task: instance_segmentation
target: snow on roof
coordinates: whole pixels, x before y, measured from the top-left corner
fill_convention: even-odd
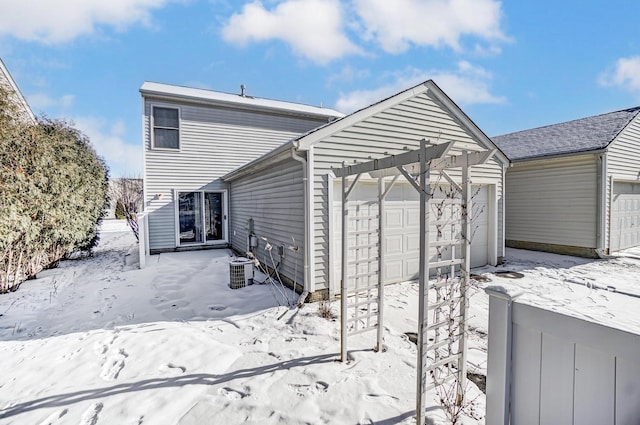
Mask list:
[[[510,160],[515,160],[589,151],[602,149],[606,148],[640,111],[640,107],[627,109],[565,122],[503,135],[492,137],[493,142],[508,156]]]
[[[337,118],[345,116],[341,112],[328,108],[317,107],[304,104],[246,96],[203,89],[171,85],[152,82],[144,82],[140,90],[143,96],[148,96],[152,95],[156,96],[191,100],[215,104],[223,104],[252,109],[267,109],[298,114],[305,115],[310,115],[331,118]]]

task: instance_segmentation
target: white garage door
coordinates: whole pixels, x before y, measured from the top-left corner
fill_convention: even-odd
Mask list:
[[[640,183],[630,183],[614,182],[611,211],[611,225],[610,246],[612,252],[640,245]]]
[[[416,279],[418,275],[419,261],[419,194],[409,183],[397,183],[386,198],[384,218],[385,222],[385,282],[392,283]],[[471,264],[474,268],[488,263],[488,186],[478,186],[473,188],[472,240]],[[350,206],[355,207],[359,215],[377,216],[378,211],[377,198],[377,185],[369,182],[360,182],[350,196]],[[334,187],[334,236],[333,241],[334,255],[334,282],[340,282],[341,266],[341,212],[340,185],[338,181]],[[430,207],[431,220],[436,220],[435,216],[439,209],[443,214],[443,218],[450,218],[452,207],[434,200]],[[441,239],[450,240],[455,238],[460,226],[443,226]],[[433,197],[444,197],[444,192],[451,189],[442,185],[442,191],[438,189]],[[438,254],[433,247],[430,253],[430,261],[435,261]],[[437,230],[433,224],[430,229],[430,237],[434,240]],[[450,252],[442,251],[440,258],[447,259],[451,256]],[[364,242],[360,240],[356,243],[361,246]],[[352,239],[349,245],[353,245],[356,241]],[[373,228],[377,226],[376,222],[372,221]],[[359,274],[366,271],[359,269]]]

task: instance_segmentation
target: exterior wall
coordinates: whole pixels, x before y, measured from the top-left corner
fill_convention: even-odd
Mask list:
[[[304,177],[302,164],[292,159],[288,159],[265,169],[230,182],[231,201],[230,206],[230,224],[231,244],[234,249],[243,253],[247,250],[248,227],[249,219],[254,220],[254,232],[258,238],[259,245],[253,252],[260,261],[270,267],[275,267],[268,252],[264,249],[266,242],[260,238],[264,236],[273,247],[271,253],[276,264],[280,259],[276,247],[285,245],[284,257],[278,270],[280,274],[301,285],[304,281]],[[297,252],[287,249],[295,243],[299,248]]]
[[[145,210],[149,215],[149,235],[150,249],[154,251],[174,249],[176,245],[174,191],[225,190],[227,186],[220,177],[282,144],[289,139],[325,123],[326,119],[314,119],[296,116],[208,106],[203,104],[189,104],[145,97],[143,122],[145,185]],[[175,107],[180,108],[180,150],[152,149],[150,134],[150,117],[152,105]]]
[[[640,181],[640,116],[638,116],[621,132],[610,146],[607,153],[608,157],[608,174],[617,180],[621,180]]]
[[[595,155],[582,155],[558,159],[544,159],[517,163],[507,170],[505,187],[506,213],[505,233],[507,246],[521,247],[555,252],[580,254],[580,247],[592,250],[597,247],[598,182],[597,163]],[[572,252],[570,248],[576,248],[576,252]]]
[[[316,291],[328,289],[330,272],[329,258],[331,235],[328,218],[332,213],[329,184],[332,180],[329,176],[332,167],[341,167],[343,162],[349,163],[366,161],[419,148],[420,139],[427,138],[435,143],[449,141],[457,142],[452,153],[459,153],[462,149],[473,150],[485,149],[480,147],[470,132],[438,101],[434,95],[428,91],[393,106],[313,145],[314,183],[314,271]],[[498,256],[504,256],[504,251],[501,225],[502,221],[502,165],[495,160],[485,165],[472,168],[472,183],[483,184],[488,183],[497,185],[498,221]],[[451,175],[459,180],[459,170],[452,170]]]
[[[638,116],[619,134],[609,147],[607,153],[607,205],[606,228],[608,233],[607,242],[607,247],[610,252],[613,245],[609,235],[611,234],[611,221],[612,181],[640,182],[640,116]]]

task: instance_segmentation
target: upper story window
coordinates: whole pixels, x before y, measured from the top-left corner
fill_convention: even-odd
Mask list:
[[[179,149],[179,109],[175,108],[161,107],[154,106],[152,109],[153,117],[153,148]]]

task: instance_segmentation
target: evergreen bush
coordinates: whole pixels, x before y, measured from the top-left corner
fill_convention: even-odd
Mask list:
[[[91,146],[88,138],[65,121],[41,118],[36,125],[19,119],[19,111],[12,101],[12,94],[9,88],[0,85],[0,211],[0,293],[16,290],[23,281],[75,251],[90,251],[98,242],[97,228],[102,218],[107,199],[108,173],[106,165]]]
[[[115,218],[120,220],[125,218],[125,211],[123,203],[118,199],[116,203],[115,212]]]

